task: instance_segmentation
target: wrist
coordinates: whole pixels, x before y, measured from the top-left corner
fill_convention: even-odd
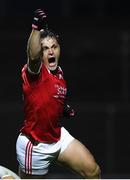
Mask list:
[[[32,24],[32,29],[37,30],[41,31],[40,30],[41,28],[40,27],[39,18],[35,17],[34,17]]]

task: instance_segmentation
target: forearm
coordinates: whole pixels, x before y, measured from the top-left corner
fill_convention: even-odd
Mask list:
[[[40,58],[41,50],[40,35],[40,31],[32,29],[32,31],[28,40],[27,46],[27,50],[28,58],[31,60],[35,60]]]
[[[28,40],[27,47],[28,63],[27,61],[28,67],[28,71],[32,74],[39,74],[41,66],[41,58],[42,52],[41,41],[41,37],[40,39],[41,34],[40,32],[41,28],[43,25],[44,23],[44,27],[46,23],[44,22],[46,17],[45,12],[44,14],[43,10],[39,9],[34,12],[34,16],[32,24],[32,31]]]

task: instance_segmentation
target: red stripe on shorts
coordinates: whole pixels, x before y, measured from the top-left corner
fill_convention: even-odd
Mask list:
[[[25,173],[30,174],[32,173],[32,150],[33,146],[30,140],[27,144],[26,148],[25,157]]]

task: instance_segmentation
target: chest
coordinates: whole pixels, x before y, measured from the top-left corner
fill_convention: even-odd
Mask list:
[[[42,90],[45,89],[48,96],[58,98],[62,98],[64,99],[67,93],[67,89],[65,80],[64,79],[60,79],[54,76],[49,76],[51,77],[47,77],[41,84],[41,88]]]
[[[23,89],[24,91],[24,96],[31,102],[36,102],[40,104],[45,103],[50,103],[52,101],[58,100],[62,101],[66,98],[67,90],[66,83],[64,79],[50,74],[47,75],[40,79],[41,80],[36,81],[29,86],[26,84]]]

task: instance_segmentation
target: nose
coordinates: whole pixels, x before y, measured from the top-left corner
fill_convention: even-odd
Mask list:
[[[49,54],[52,55],[53,53],[53,51],[50,47],[49,52]]]

